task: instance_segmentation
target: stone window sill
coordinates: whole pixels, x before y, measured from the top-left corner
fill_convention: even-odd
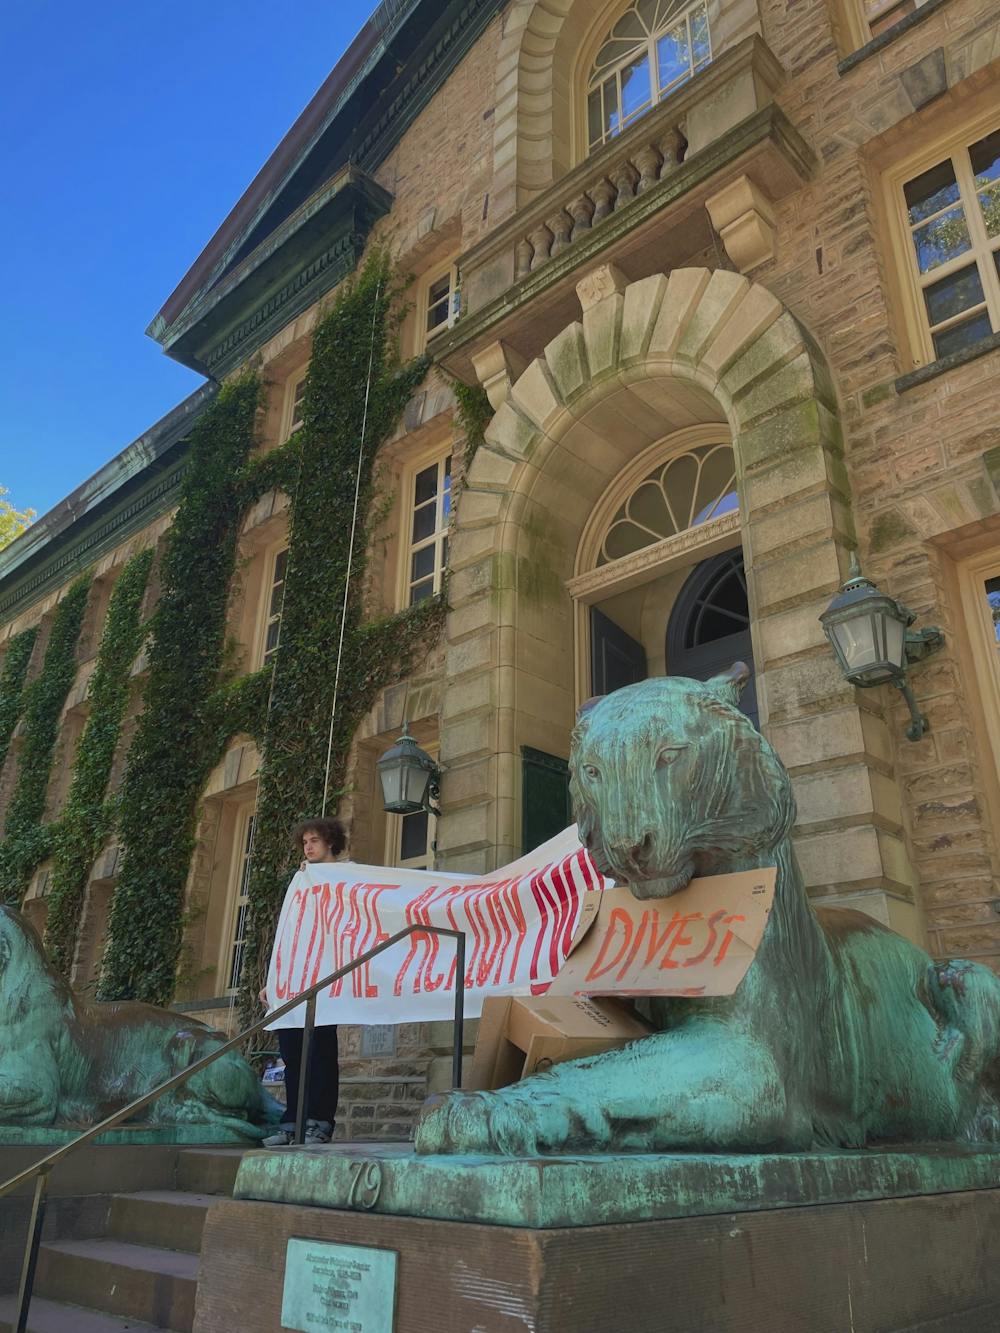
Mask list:
[[[895,381],[896,392],[900,394],[960,366],[964,365],[996,350],[1000,349],[1000,333],[996,333],[969,347],[898,377]]]
[[[838,73],[842,76],[871,56],[881,51],[927,18],[943,6],[948,0],[928,0],[912,14],[902,19],[896,24],[838,62]]]

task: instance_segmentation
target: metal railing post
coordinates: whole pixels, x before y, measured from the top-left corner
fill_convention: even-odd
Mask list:
[[[27,1240],[20,1279],[16,1320],[13,1327],[13,1333],[26,1333],[31,1299],[45,1214],[49,1175],[49,1168],[40,1171],[36,1180]]]
[[[302,1034],[301,1057],[298,1085],[298,1099],[294,1138],[294,1142],[300,1145],[304,1143],[305,1124],[307,1117],[307,1106],[311,1082],[311,1059],[312,1045],[315,1027],[316,998],[313,994],[307,1002],[305,1019]]]
[[[456,932],[456,970],[455,993],[454,1036],[452,1087],[460,1088],[462,1084],[462,1071],[464,1036],[465,947],[465,935],[461,932]]]

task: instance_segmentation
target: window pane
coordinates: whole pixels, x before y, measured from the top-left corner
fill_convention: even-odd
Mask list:
[[[981,186],[991,182],[1000,181],[1000,130],[997,130],[971,146],[969,150],[971,163],[977,186]]]
[[[419,505],[435,497],[437,493],[437,478],[438,472],[437,465],[435,464],[420,471],[415,477],[414,498],[415,505]]]
[[[599,87],[588,95],[588,128],[589,142],[592,147],[602,143],[604,130],[602,119],[601,100],[601,91]]]
[[[288,552],[286,548],[278,553],[275,560],[274,575],[275,582],[284,581]]]
[[[946,212],[931,222],[915,230],[913,236],[920,272],[926,272],[958,256],[970,248],[968,229],[963,208],[959,206]]]
[[[959,191],[952,162],[947,159],[904,185],[904,194],[911,224],[919,222],[959,199]]]
[[[433,596],[433,580],[431,579],[412,587],[409,600],[411,606]]]
[[[992,329],[987,311],[984,311],[963,323],[953,326],[942,332],[932,335],[937,357],[944,357],[970,346],[991,335]]]
[[[448,303],[446,301],[429,308],[427,316],[426,328],[429,333],[447,324],[448,318]]]
[[[692,58],[694,67],[698,68],[710,60],[711,54],[707,8],[703,5],[692,11],[690,18],[691,26]]]
[[[640,40],[646,36],[646,29],[641,19],[634,9],[630,9],[615,25],[612,31],[612,38],[618,40],[631,39]]]
[[[415,543],[424,540],[432,535],[435,530],[436,520],[436,507],[433,502],[416,509],[413,516],[412,536],[411,540]]]
[[[690,70],[690,52],[686,22],[682,22],[658,39],[657,45],[659,68],[659,84],[661,93],[679,80],[685,78]]]
[[[622,108],[623,118],[627,120],[649,105],[652,99],[651,80],[648,55],[644,54],[623,70],[621,75],[622,93]]]
[[[429,814],[424,810],[402,817],[400,843],[400,860],[404,861],[425,856],[427,851]]]
[[[928,286],[924,292],[929,321],[932,326],[983,302],[985,298],[977,267],[972,264]]]
[[[413,553],[411,564],[411,582],[433,574],[435,563],[435,549],[432,544]]]
[[[267,627],[265,646],[265,655],[272,653],[278,644],[280,632],[280,620],[273,620]]]
[[[436,281],[430,285],[428,292],[428,304],[434,304],[448,296],[450,289],[450,274],[444,274]]]
[[[978,197],[988,235],[994,237],[1000,234],[1000,183],[985,191],[981,192]]]
[[[617,134],[620,128],[620,119],[618,105],[617,76],[612,76],[603,84],[604,108],[604,124],[606,137]]]
[[[442,516],[444,525],[449,521],[451,510],[451,481],[450,472],[445,476],[444,491],[442,498]]]
[[[987,602],[990,612],[996,638],[1000,642],[1000,577],[994,577],[984,581],[984,588]]]

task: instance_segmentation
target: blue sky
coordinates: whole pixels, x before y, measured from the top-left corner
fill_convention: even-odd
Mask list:
[[[45,512],[202,382],[201,377],[169,360],[143,331],[374,8],[374,0],[294,0],[284,6],[257,0],[110,0],[82,6],[77,0],[31,0],[4,6],[0,22],[0,167],[4,200],[0,215],[0,485],[9,487],[11,503]]]

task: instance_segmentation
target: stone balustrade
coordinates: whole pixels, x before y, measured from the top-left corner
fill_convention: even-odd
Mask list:
[[[743,272],[768,256],[772,230],[772,204],[798,188],[812,169],[812,152],[775,103],[775,94],[784,79],[784,69],[758,34],[723,51],[690,81],[544,190],[536,191],[459,259],[463,309],[454,329],[435,341],[435,355],[462,379],[474,374],[473,361],[484,358],[485,373],[501,382],[506,372],[489,349],[498,338],[504,340],[503,357],[537,355],[532,338],[550,336],[546,310],[558,328],[557,302],[572,304],[579,267],[597,262],[622,262],[622,254],[647,245],[655,267],[679,262],[711,243],[713,223]],[[533,320],[520,321],[515,312],[527,301],[535,302]],[[684,227],[671,233],[671,216],[685,217]],[[639,259],[629,272],[649,271],[647,261]]]
[[[683,159],[687,142],[679,127],[648,124],[646,137],[636,146],[631,137],[609,156],[603,153],[595,164],[593,180],[559,205],[551,215],[535,224],[518,242],[515,249],[514,281],[520,280],[563,252],[611,216],[625,208],[676,168]]]

